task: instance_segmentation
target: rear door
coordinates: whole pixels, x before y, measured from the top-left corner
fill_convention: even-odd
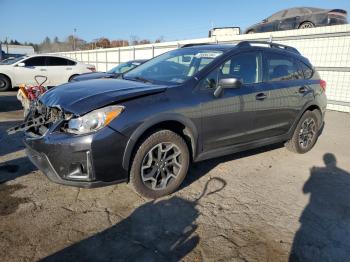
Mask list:
[[[207,151],[230,146],[246,143],[251,141],[251,133],[255,108],[255,98],[256,94],[259,90],[261,82],[261,66],[262,54],[258,51],[235,54],[228,60],[200,81],[197,95],[201,96],[201,106],[202,122],[203,150]],[[224,78],[236,78],[242,82],[242,87],[235,89],[225,89],[220,97],[215,97],[213,94],[219,81]]]
[[[281,20],[280,21],[278,26],[278,30],[284,30],[295,29],[299,27],[301,17],[308,13],[306,12],[304,8],[290,8],[292,9],[288,9],[286,15],[285,13],[285,17]]]
[[[71,60],[60,57],[49,56],[47,59],[48,72],[49,80],[49,84],[50,86],[54,86],[62,84],[68,82],[69,78],[74,74],[73,69],[75,65],[75,62],[71,61]]]
[[[256,96],[256,107],[254,121],[254,128],[253,133],[255,134],[254,139],[262,139],[274,137],[286,134],[288,132],[305,102],[305,96],[309,93],[309,88],[304,85],[304,77],[295,58],[285,53],[268,51],[264,51],[264,61],[263,65],[264,73],[264,80],[261,86],[262,92]]]

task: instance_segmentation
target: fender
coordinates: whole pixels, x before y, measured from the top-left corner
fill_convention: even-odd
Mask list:
[[[309,101],[309,102],[305,104],[298,114],[298,115],[295,120],[288,133],[288,137],[291,137],[293,134],[302,116],[307,110],[309,108],[315,106],[319,109],[323,119],[323,115],[322,108],[320,105],[317,101]]]
[[[192,154],[194,159],[197,152],[198,144],[198,131],[196,125],[189,119],[182,115],[175,113],[164,113],[166,114],[161,114],[153,117],[144,122],[133,132],[128,141],[124,152],[122,165],[125,170],[129,170],[130,160],[133,151],[135,146],[139,139],[146,131],[155,126],[164,122],[174,121],[179,123],[185,126],[185,134],[189,136],[191,140]]]

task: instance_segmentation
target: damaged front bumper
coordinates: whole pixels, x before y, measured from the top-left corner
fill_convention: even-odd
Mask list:
[[[128,173],[122,166],[122,161],[124,152],[127,142],[127,138],[113,129],[107,126],[96,132],[88,134],[82,135],[71,134],[64,131],[65,122],[73,115],[65,113],[61,110],[56,108],[46,108],[42,105],[37,112],[32,112],[32,117],[20,126],[8,130],[8,133],[20,131],[25,131],[24,143],[26,147],[26,153],[29,158],[48,178],[54,182],[67,185],[82,187],[94,187],[112,184],[126,181],[128,177]]]
[[[128,172],[122,166],[122,160],[123,154],[127,141],[125,137],[108,127],[106,127],[96,133],[82,136],[61,133],[56,131],[51,132],[51,130],[41,137],[33,137],[27,133],[24,139],[24,143],[26,147],[26,152],[28,157],[34,165],[38,167],[51,181],[61,184],[87,188],[108,185],[126,181]]]

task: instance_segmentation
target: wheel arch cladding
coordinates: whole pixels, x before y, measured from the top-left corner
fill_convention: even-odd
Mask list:
[[[151,134],[158,130],[165,129],[170,130],[174,132],[183,137],[187,145],[190,152],[191,160],[195,157],[197,148],[198,134],[197,130],[194,124],[189,120],[173,117],[162,120],[147,122],[134,131],[129,140],[125,149],[123,159],[123,169],[129,170],[134,153],[141,141]]]
[[[305,109],[307,110],[304,110],[303,114],[307,111],[315,111],[315,109],[317,113],[318,111],[317,117],[320,125],[322,123],[320,123],[322,119],[322,112],[319,106],[314,104],[309,106]]]
[[[291,129],[290,130],[291,133],[293,133],[299,122],[303,115],[308,111],[312,111],[317,110],[319,114],[319,115],[322,119],[322,112],[319,106],[320,105],[314,104],[310,104],[306,105],[295,120],[293,125]]]

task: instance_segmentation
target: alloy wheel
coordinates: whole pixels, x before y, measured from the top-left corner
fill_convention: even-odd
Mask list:
[[[304,23],[298,28],[302,29],[309,28],[314,28],[314,25],[312,23],[306,22],[308,23]]]
[[[305,119],[301,126],[301,128],[299,132],[299,143],[302,148],[308,148],[312,143],[316,135],[317,129],[316,121],[312,118],[308,118],[306,119]]]
[[[144,184],[149,188],[153,190],[163,190],[176,178],[179,173],[182,166],[181,152],[178,146],[173,143],[169,142],[163,142],[156,145],[148,151],[144,158],[142,162],[141,169],[141,177]]]

